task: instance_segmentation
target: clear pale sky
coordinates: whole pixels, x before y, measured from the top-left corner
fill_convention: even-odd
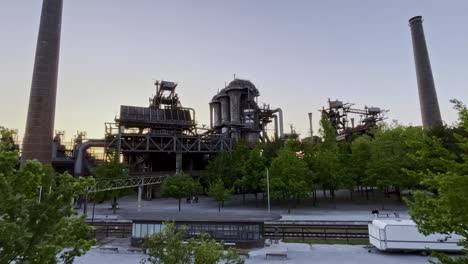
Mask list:
[[[213,95],[235,76],[250,79],[262,93],[258,100],[283,109],[286,125],[293,124],[303,137],[308,133],[308,111],[315,114],[314,130],[318,129],[318,110],[330,98],[356,103],[356,107],[367,105],[389,109],[389,120],[395,119],[404,124],[420,125],[421,121],[408,18],[417,15],[422,15],[442,117],[450,125],[457,120],[449,99],[456,98],[468,103],[468,1],[415,0],[411,1],[344,0],[340,1],[204,0],[191,1],[123,0],[65,0],[62,29],[62,38],[55,129],[66,130],[66,137],[70,138],[78,131],[87,131],[89,137],[103,137],[105,122],[113,121],[121,104],[147,106],[149,97],[154,93],[153,80],[162,79],[179,82],[178,92],[183,105],[196,108],[199,124],[209,124],[208,102]],[[1,0],[0,5],[0,125],[24,131],[41,5],[41,0]]]

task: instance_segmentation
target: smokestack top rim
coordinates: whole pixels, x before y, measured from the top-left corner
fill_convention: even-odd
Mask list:
[[[423,21],[422,16],[415,16],[413,17],[408,21],[410,25],[417,22],[421,22]]]

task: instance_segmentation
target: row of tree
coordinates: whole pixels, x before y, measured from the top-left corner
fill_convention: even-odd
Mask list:
[[[401,191],[425,188],[421,183],[422,178],[420,173],[429,170],[439,174],[447,170],[447,160],[460,160],[463,150],[456,142],[457,133],[466,137],[467,133],[458,126],[449,128],[443,127],[431,131],[416,127],[407,127],[394,123],[382,125],[373,130],[370,135],[356,136],[349,141],[337,142],[335,130],[324,115],[320,122],[320,138],[317,142],[299,141],[297,137],[292,137],[284,143],[276,142],[258,145],[251,150],[241,143],[236,145],[231,155],[227,153],[221,154],[208,165],[208,184],[222,182],[227,190],[231,190],[241,194],[266,192],[266,168],[270,169],[270,191],[273,198],[292,202],[311,197],[315,203],[317,190],[322,190],[326,197],[327,193],[334,199],[336,190],[344,188],[350,190],[350,199],[353,199],[353,192],[360,191],[369,198],[370,190],[378,189],[386,194],[394,193],[401,199]]]
[[[75,257],[83,255],[97,242],[90,236],[92,228],[86,224],[86,215],[79,216],[74,209],[74,202],[82,195],[86,195],[88,188],[94,184],[94,178],[75,178],[68,173],[57,174],[50,165],[43,165],[37,161],[28,161],[20,166],[18,152],[13,144],[10,130],[0,127],[0,264],[7,263],[26,263],[30,264],[55,263],[73,263]],[[146,237],[143,246],[148,254],[140,263],[148,263],[175,264],[188,263],[213,264],[217,263],[236,264],[244,263],[234,248],[224,251],[224,242],[218,243],[206,234],[202,234],[198,237],[189,239],[187,244],[184,238],[188,230],[183,226],[176,227],[173,223],[165,223],[162,232]],[[190,194],[199,190],[200,185],[190,177],[185,175],[178,175],[168,179],[163,186],[163,194],[170,195],[177,193]],[[126,176],[127,172],[125,166],[117,162],[110,162],[97,168],[96,172],[103,178],[116,178]],[[113,198],[115,206],[118,192],[107,193]],[[171,187],[178,186],[178,191]]]
[[[336,143],[335,130],[324,115],[321,120],[320,139],[314,144],[310,141],[300,141],[293,137],[283,144],[276,142],[264,145],[259,145],[250,150],[241,144],[237,145],[232,154],[223,154],[209,164],[209,182],[222,181],[226,189],[234,189],[242,193],[265,192],[265,168],[270,167],[270,186],[272,197],[292,201],[311,197],[315,202],[317,190],[328,191],[333,199],[336,190],[342,188],[350,189],[351,198],[354,190],[363,190],[368,196],[368,190],[378,189],[385,193],[393,192],[401,199],[401,190],[411,190],[414,195],[410,197],[412,201],[405,199],[410,207],[410,214],[424,234],[437,232],[449,235],[454,233],[468,238],[468,109],[460,101],[451,100],[459,114],[459,123],[451,127],[439,127],[428,130],[417,127],[409,127],[400,125],[396,122],[379,126],[368,135],[357,136],[348,141]],[[468,263],[468,258],[451,258],[438,254],[439,260],[443,263]],[[468,244],[465,239],[462,243],[467,250]]]

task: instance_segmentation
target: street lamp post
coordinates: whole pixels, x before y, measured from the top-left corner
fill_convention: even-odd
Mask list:
[[[270,213],[270,195],[269,180],[269,171],[267,166],[266,170],[267,184],[267,201],[268,209],[268,213]]]

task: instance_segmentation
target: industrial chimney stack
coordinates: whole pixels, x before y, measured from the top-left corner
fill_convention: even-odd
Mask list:
[[[51,163],[52,155],[52,142],[54,126],[56,97],[60,42],[63,0],[43,0],[39,31],[37,43],[35,61],[31,86],[27,119],[26,127],[22,151],[22,163],[31,159],[36,159],[43,163]]]
[[[422,24],[423,20],[421,16],[415,16],[409,20],[409,25],[411,29],[413,46],[415,64],[418,86],[420,105],[423,127],[426,128],[431,128],[442,124],[442,121],[436,92],[426,42]]]

